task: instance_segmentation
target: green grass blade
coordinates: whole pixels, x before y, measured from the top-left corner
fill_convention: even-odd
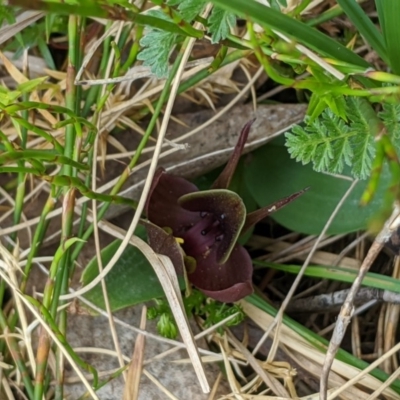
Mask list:
[[[84,170],[88,170],[89,166],[85,164],[75,161],[70,158],[56,153],[48,150],[44,150],[28,149],[30,150],[13,151],[0,154],[0,165],[5,164],[16,162],[18,160],[27,160],[31,159],[42,160],[50,163],[66,165],[79,169]]]
[[[342,282],[353,283],[358,274],[359,271],[347,268],[326,266],[308,266],[305,272],[305,276],[324,279],[329,279]],[[400,293],[400,280],[387,276],[370,272],[369,271],[363,280],[362,285],[378,289],[387,290],[393,292]],[[300,271],[301,267],[297,265],[287,265],[271,263],[254,260],[253,263],[256,265],[286,272],[296,274]]]
[[[10,119],[14,122],[22,127],[24,127],[27,131],[31,131],[35,133],[53,145],[56,151],[61,154],[65,151],[62,145],[58,142],[56,138],[42,129],[26,120],[16,115],[15,115]]]
[[[88,187],[78,178],[65,175],[58,175],[53,177],[51,176],[45,176],[42,178],[54,185],[66,188],[75,188],[84,196],[88,198],[109,203],[122,204],[127,205],[133,208],[137,208],[137,202],[131,199],[116,195],[110,195],[99,193],[93,191]]]
[[[12,0],[12,6],[22,7],[20,8],[39,10],[60,15],[76,15],[84,17],[95,17],[113,20],[131,21],[141,25],[151,26],[163,30],[174,33],[180,34],[184,36],[203,37],[203,32],[193,28],[190,32],[184,30],[174,23],[155,17],[146,15],[122,8],[116,4],[110,4],[105,1],[87,1],[73,2],[76,4],[67,4],[60,0],[59,2],[55,1],[38,0],[33,2],[30,0]]]
[[[247,1],[245,8],[243,5],[243,0],[212,0],[214,4],[231,11],[245,18],[249,18],[258,23],[285,34],[291,37],[321,54],[362,67],[368,68],[369,64],[362,58],[347,48],[331,38],[299,21],[292,18],[274,9],[266,7],[255,1]]]
[[[400,74],[400,59],[399,55],[400,47],[399,48],[400,40],[400,29],[399,25],[400,7],[400,1],[377,1],[377,9],[379,14],[379,18],[381,23],[384,40],[386,44],[386,52],[388,59],[388,63],[394,73],[398,75]]]
[[[353,23],[359,32],[386,63],[389,64],[389,60],[387,54],[384,40],[382,35],[375,26],[370,19],[365,13],[359,4],[354,0],[338,0],[337,2],[344,11],[345,13]]]

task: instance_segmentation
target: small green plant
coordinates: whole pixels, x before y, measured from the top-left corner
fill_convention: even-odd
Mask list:
[[[228,327],[237,325],[243,321],[245,315],[240,305],[236,304],[229,305],[209,298],[198,290],[194,289],[189,296],[183,299],[186,313],[189,317],[194,316],[201,317],[204,321],[204,328],[210,327],[222,321],[232,315],[237,314],[234,318],[231,319],[224,325]],[[158,332],[163,336],[168,338],[175,339],[178,334],[178,330],[168,302],[162,299],[158,299],[155,306],[149,308],[147,312],[147,316],[150,320],[158,318],[157,327]],[[216,332],[223,334],[223,327],[219,327]]]

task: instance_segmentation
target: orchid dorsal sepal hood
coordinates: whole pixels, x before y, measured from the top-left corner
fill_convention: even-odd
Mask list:
[[[237,243],[237,239],[242,233],[261,219],[292,201],[303,192],[299,192],[253,213],[246,215],[246,208],[240,196],[227,188],[230,182],[247,139],[253,120],[247,123],[243,128],[232,155],[225,168],[209,190],[201,191],[192,183],[183,178],[168,174],[162,167],[156,171],[146,204],[146,214],[150,223],[147,227],[149,243],[155,251],[168,256],[170,252],[175,258],[177,274],[182,272],[182,265],[187,257],[195,261],[187,271],[189,281],[211,298],[224,302],[234,302],[252,293],[252,260],[244,247]],[[181,246],[182,258],[177,257],[177,246]]]

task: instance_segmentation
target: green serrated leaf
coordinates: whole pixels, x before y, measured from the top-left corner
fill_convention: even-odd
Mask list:
[[[354,176],[360,179],[366,179],[370,176],[372,162],[375,155],[376,145],[375,147],[374,137],[378,135],[382,125],[371,105],[365,99],[353,97],[349,97],[347,100],[347,114],[349,118],[351,131],[352,130],[357,133],[352,139],[352,146],[354,150],[354,155],[352,172]]]
[[[313,120],[309,117],[304,121],[310,125],[306,127],[296,126],[290,132],[286,133],[286,145],[291,156],[304,164],[312,162],[315,171],[330,173],[341,173],[344,169],[345,165],[352,166],[353,177],[360,179],[366,179],[370,175],[372,161],[375,154],[375,145],[374,138],[382,127],[382,124],[367,100],[349,97],[346,102],[346,112],[348,116],[348,123],[330,110],[326,109],[317,120]]]
[[[164,292],[152,267],[142,253],[134,246],[128,245],[120,258],[106,277],[105,280],[112,310],[118,310],[156,298],[164,297]],[[98,266],[97,259],[93,258],[86,267],[80,279],[85,286],[98,276]],[[84,296],[95,305],[105,309],[103,294],[101,285],[97,285]],[[116,240],[102,250],[101,255],[103,265],[107,265],[122,241]],[[145,228],[139,226],[134,234],[144,239],[146,238]],[[184,283],[180,280],[181,288],[184,289]]]
[[[351,138],[349,134],[349,129],[345,122],[336,115],[332,113],[327,113],[324,119],[324,123],[327,129],[334,137],[339,138],[332,143],[332,158],[329,166],[333,173],[342,173],[344,169],[345,165],[351,165],[352,159],[354,154],[351,145]]]
[[[231,29],[236,23],[236,16],[232,12],[226,11],[218,7],[214,7],[210,16],[208,20],[209,26],[209,30],[211,34],[211,43],[217,43],[226,38],[229,34]]]
[[[143,61],[143,65],[150,67],[152,73],[155,74],[158,79],[164,78],[168,75],[169,61],[169,57],[173,46],[176,42],[178,35],[174,33],[154,28],[146,28],[144,36],[140,39],[140,44],[143,48],[136,58]],[[149,10],[146,15],[168,21],[173,21],[170,17],[160,10]]]
[[[375,155],[376,149],[373,137],[366,134],[363,138],[361,135],[355,135],[352,142],[354,150],[354,161],[352,171],[352,175],[360,179],[367,179],[370,175],[371,171],[372,161]]]
[[[177,35],[169,32],[156,30],[149,30],[140,41],[140,43],[144,48],[138,55],[138,60],[142,60],[144,65],[150,67],[152,73],[156,75],[157,78],[165,78],[168,74],[169,62],[169,57],[172,47],[176,41]]]
[[[173,6],[178,5],[178,9],[181,16],[185,21],[190,22],[194,20],[196,16],[200,14],[207,2],[204,0],[169,0],[167,3],[168,5]]]
[[[317,120],[314,125],[310,132],[314,132],[312,134],[316,140],[320,143],[314,147],[312,154],[314,169],[319,172],[327,171],[330,165],[330,161],[333,157],[331,142],[328,138],[328,133],[324,125]]]
[[[400,104],[395,104],[383,103],[383,111],[377,114],[383,121],[387,129],[388,133],[393,141],[397,146],[400,146]]]

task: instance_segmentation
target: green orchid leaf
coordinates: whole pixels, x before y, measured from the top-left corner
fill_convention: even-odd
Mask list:
[[[129,244],[117,262],[109,273],[105,278],[106,285],[112,311],[118,310],[157,298],[164,297],[164,292],[152,267],[140,250]],[[87,285],[99,275],[97,259],[93,258],[86,267],[81,278],[83,285]],[[100,283],[85,295],[86,298],[97,306],[104,309],[105,305],[102,289]],[[101,251],[102,264],[105,266],[115,253],[121,242],[120,240],[116,240]],[[145,228],[140,226],[137,229],[135,234],[144,239],[146,238]],[[185,289],[183,279],[180,281],[181,289]]]
[[[277,142],[274,142],[257,150],[253,153],[245,170],[245,179],[251,193],[260,206],[264,206],[282,197],[306,187],[310,187],[309,191],[283,209],[272,215],[274,220],[291,230],[309,234],[319,234],[337,205],[351,184],[351,180],[321,173],[315,172],[310,165],[302,165],[291,159],[286,149]],[[337,234],[351,232],[367,228],[369,221],[380,211],[383,204],[383,197],[390,178],[388,170],[385,165],[375,197],[368,206],[364,207],[359,206],[360,199],[368,181],[360,181],[345,202],[326,233],[330,234]],[[349,170],[346,166],[343,174],[348,174]]]

